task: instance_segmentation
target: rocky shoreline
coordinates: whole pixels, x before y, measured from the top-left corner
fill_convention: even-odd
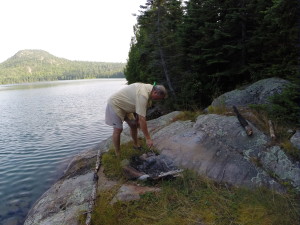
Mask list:
[[[236,116],[228,115],[207,114],[199,115],[196,121],[182,121],[175,119],[181,112],[176,111],[147,122],[148,128],[153,138],[155,148],[163,155],[170,157],[179,168],[194,170],[199,174],[215,181],[225,183],[229,185],[254,188],[263,186],[279,192],[285,192],[285,186],[281,183],[287,183],[296,190],[300,191],[300,163],[291,159],[280,146],[273,144],[271,137],[258,129],[256,125],[248,121],[253,129],[253,135],[248,137]],[[78,217],[88,212],[91,198],[93,191],[95,166],[99,152],[102,154],[108,151],[111,145],[111,137],[92,149],[87,150],[79,154],[71,161],[62,178],[55,183],[48,191],[44,193],[31,209],[25,221],[25,225],[61,225],[78,224]],[[98,184],[98,188],[110,188],[114,181],[105,180],[100,168]],[[289,141],[300,151],[300,132],[298,129]],[[129,129],[124,129],[120,140],[125,143],[131,140]],[[269,88],[270,95],[274,93],[274,89]],[[266,93],[260,90],[266,97]]]

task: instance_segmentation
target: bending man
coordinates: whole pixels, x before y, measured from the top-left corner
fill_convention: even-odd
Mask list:
[[[115,150],[116,155],[120,157],[120,139],[121,133],[123,129],[123,121],[127,122],[130,128],[131,136],[133,140],[134,144],[134,148],[140,148],[137,135],[138,133],[137,128],[139,127],[142,131],[145,137],[148,147],[152,147],[153,143],[148,131],[146,119],[146,112],[151,103],[151,100],[159,100],[163,99],[167,97],[167,92],[164,86],[160,85],[155,85],[139,83],[135,83],[130,85],[129,85],[114,94],[109,98],[106,109],[105,121],[107,125],[113,126],[113,132],[112,139]],[[133,119],[128,117],[129,114],[136,116]]]

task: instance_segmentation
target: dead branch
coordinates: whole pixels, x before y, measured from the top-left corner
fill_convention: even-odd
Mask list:
[[[276,138],[273,125],[271,120],[268,120],[270,135],[272,139],[275,139]]]

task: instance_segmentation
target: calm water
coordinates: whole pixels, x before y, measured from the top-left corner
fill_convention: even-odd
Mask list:
[[[0,225],[23,224],[27,212],[34,203],[62,174],[71,158],[80,151],[91,148],[111,135],[111,128],[104,124],[104,113],[107,99],[110,95],[124,86],[126,82],[124,79],[98,79],[94,80],[62,81],[6,86],[0,85],[0,207]]]

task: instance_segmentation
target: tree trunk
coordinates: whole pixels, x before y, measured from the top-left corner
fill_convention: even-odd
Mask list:
[[[173,87],[171,82],[167,67],[165,60],[165,58],[161,44],[160,39],[160,12],[161,8],[159,4],[158,6],[157,13],[157,41],[159,50],[160,58],[164,73],[167,83],[169,89],[171,93],[175,98],[176,96],[176,95]]]

